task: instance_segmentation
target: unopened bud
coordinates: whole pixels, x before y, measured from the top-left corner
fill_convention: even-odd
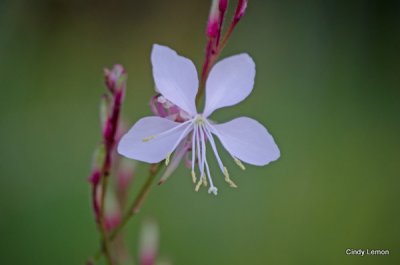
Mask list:
[[[110,95],[104,94],[101,99],[100,106],[100,119],[101,125],[103,129],[104,130],[107,121],[110,115],[111,109],[111,100],[109,96]]]
[[[106,193],[105,202],[105,226],[108,231],[109,231],[113,229],[119,225],[121,221],[121,212],[117,201],[114,193],[112,192],[108,192]]]
[[[95,170],[94,168],[90,175],[88,179],[94,186],[98,185],[99,182],[101,177],[101,173],[99,169],[96,168]]]
[[[244,15],[247,7],[248,1],[246,0],[239,0],[237,6],[237,7],[235,11],[234,19],[234,23],[237,23]]]
[[[220,14],[220,7],[219,0],[213,0],[212,2],[208,20],[206,33],[208,37],[213,38],[217,37],[218,34],[220,30],[219,28]]]
[[[223,13],[227,10],[228,4],[228,0],[219,0],[219,10],[222,14]]]
[[[189,120],[191,117],[188,113],[183,110],[164,97],[163,95],[159,94],[160,95],[153,96],[151,100],[150,101],[150,107],[154,115],[165,118],[177,122],[183,122]]]
[[[92,171],[88,179],[92,184],[96,186],[99,183],[101,175],[101,168],[104,160],[105,154],[104,145],[101,145],[97,147],[93,155],[92,164]]]
[[[139,254],[140,260],[140,265],[154,265],[157,256],[159,241],[159,230],[157,224],[153,221],[149,221],[149,220],[144,223],[141,231],[140,242],[140,250]]]
[[[136,162],[123,158],[120,161],[117,171],[117,180],[115,190],[118,201],[120,206],[123,207],[126,203],[131,185],[132,185],[135,174],[136,168]]]
[[[124,90],[126,86],[127,75],[122,65],[116,64],[118,65],[114,65],[114,66],[111,70],[107,69],[104,70],[105,80],[106,85],[112,94],[119,90]]]

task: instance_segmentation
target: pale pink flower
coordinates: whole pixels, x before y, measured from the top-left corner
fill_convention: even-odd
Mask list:
[[[231,187],[237,187],[230,178],[228,172],[221,159],[217,149],[214,137],[217,137],[239,167],[245,169],[241,161],[252,165],[263,166],[279,158],[280,152],[272,137],[268,132],[265,127],[255,120],[245,117],[239,117],[228,122],[219,124],[210,120],[209,116],[216,110],[220,108],[234,105],[245,99],[251,92],[253,88],[255,75],[255,63],[248,54],[240,54],[223,59],[212,68],[206,82],[206,92],[205,107],[202,113],[197,112],[195,101],[199,83],[196,69],[192,61],[179,55],[173,50],[167,47],[155,44],[152,51],[151,58],[154,79],[157,90],[165,98],[189,114],[190,118],[183,122],[176,122],[169,119],[155,116],[142,118],[124,135],[118,145],[118,152],[129,158],[149,163],[157,163],[164,160],[168,166],[172,152],[189,144],[192,152],[191,164],[193,181],[197,182],[195,165],[198,164],[199,179],[196,188],[196,192],[202,184],[210,184],[209,193],[217,194],[217,189],[214,185],[206,155],[207,142],[209,142],[218,163],[221,172]]]

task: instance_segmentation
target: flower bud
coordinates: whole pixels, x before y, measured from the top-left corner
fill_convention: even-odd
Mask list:
[[[101,173],[99,169],[95,168],[96,169],[93,169],[88,179],[92,184],[96,186],[99,182],[101,177]]]
[[[105,214],[104,218],[105,224],[105,228],[109,231],[113,229],[117,226],[118,226],[121,221],[121,211],[117,201],[113,192],[107,192],[105,199]]]
[[[215,38],[216,37],[218,33],[219,21],[219,0],[213,0],[212,3],[208,20],[207,27],[207,36],[211,38]]]
[[[141,232],[140,239],[140,248],[139,253],[140,261],[140,265],[154,265],[156,260],[157,256],[159,241],[159,230],[157,224],[153,221],[149,221],[149,220],[144,222]]]
[[[174,121],[178,122],[182,122],[186,121],[190,119],[190,115],[185,111],[180,108],[179,107],[168,100],[163,96],[159,94],[155,96],[150,100],[150,107],[154,115]]]
[[[209,38],[215,38],[219,39],[222,29],[221,30],[222,25],[222,21],[228,6],[228,0],[213,0],[210,11],[209,18],[208,20],[206,33]]]
[[[219,10],[222,14],[223,13],[227,10],[228,4],[228,0],[219,0]]]
[[[110,115],[111,109],[111,100],[109,95],[105,94],[104,94],[101,99],[100,106],[100,119],[101,125],[104,132],[105,126],[106,128],[106,123]]]
[[[105,152],[104,147],[103,145],[99,145],[95,150],[93,154],[92,163],[92,171],[88,179],[92,184],[96,186],[99,182],[100,181],[102,164],[104,160]]]
[[[136,162],[133,162],[124,158],[122,158],[119,162],[118,167],[115,190],[118,202],[121,207],[124,207],[126,203],[128,197],[129,189],[130,188],[133,181],[136,169]]]
[[[111,70],[107,69],[104,70],[105,80],[106,85],[110,92],[113,94],[118,91],[125,90],[127,77],[126,73],[122,65],[116,64],[118,65],[114,65],[114,66]]]
[[[235,9],[234,21],[235,25],[244,15],[247,7],[248,1],[246,0],[239,0],[237,6],[236,11]]]

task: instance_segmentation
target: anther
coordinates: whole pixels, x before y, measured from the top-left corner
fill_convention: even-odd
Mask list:
[[[243,170],[247,169],[245,167],[239,159],[235,157],[233,157],[236,164]]]
[[[225,181],[231,186],[229,187],[236,188],[237,188],[237,185],[230,179],[228,171],[226,167],[224,167],[224,171]]]
[[[155,138],[155,136],[153,135],[151,136],[149,136],[142,139],[143,142],[147,142]]]
[[[203,186],[206,187],[208,186],[207,179],[205,174],[203,174],[202,178]]]
[[[201,177],[197,184],[195,188],[195,191],[198,192],[200,188],[202,183],[203,183]]]
[[[168,166],[169,165],[171,153],[168,153],[166,158],[165,161],[165,165]]]
[[[194,169],[193,171],[192,169],[191,174],[193,182],[194,183],[196,183],[196,177]]]

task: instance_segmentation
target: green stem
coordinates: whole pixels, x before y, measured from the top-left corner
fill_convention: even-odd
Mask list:
[[[152,185],[153,182],[161,168],[160,163],[156,164],[152,164],[150,167],[148,178],[142,187],[138,195],[129,208],[129,209],[124,216],[121,222],[113,231],[109,237],[109,241],[113,241],[119,233],[131,218],[137,214],[140,210],[140,209],[151,189]]]
[[[99,225],[99,229],[101,233],[102,241],[102,251],[104,254],[109,265],[113,265],[113,262],[111,257],[110,248],[110,243],[108,239],[105,223],[105,197],[108,185],[108,181],[109,175],[107,172],[103,174],[102,181],[102,191],[100,204]]]
[[[136,215],[139,211],[147,196],[150,191],[153,182],[161,168],[162,161],[159,164],[151,164],[148,177],[146,181],[142,187],[138,195],[135,199],[127,212],[124,216],[121,222],[112,232],[103,242],[107,242],[105,243],[108,244],[114,240],[132,217]],[[109,254],[109,245],[103,245],[102,250],[97,251],[93,258],[94,261],[98,261],[100,257],[104,254],[109,264],[113,265],[112,264],[111,256]],[[107,234],[102,232],[103,236]],[[105,185],[107,186],[107,182]]]

